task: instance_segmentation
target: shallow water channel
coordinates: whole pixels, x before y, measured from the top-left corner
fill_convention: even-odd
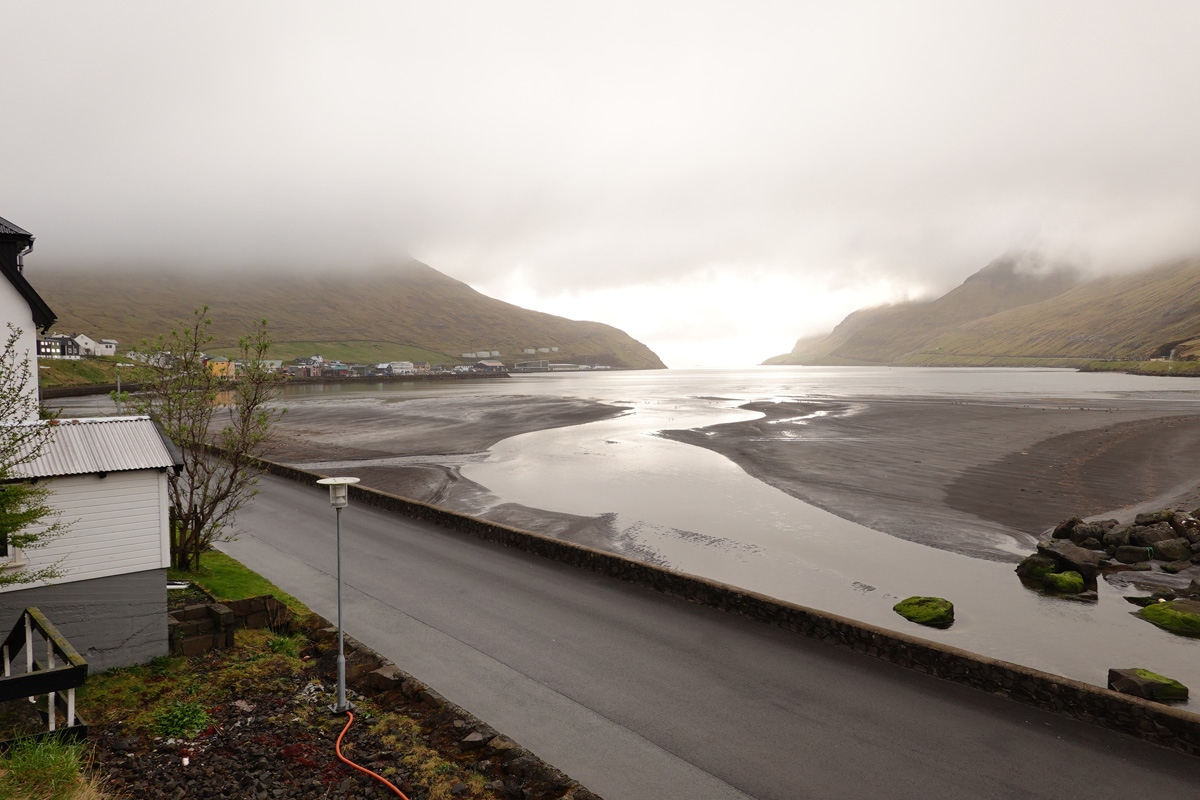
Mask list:
[[[1119,402],[1123,407],[1200,411],[1200,384],[1189,380],[1050,370],[981,370],[854,368],[757,368],[738,370],[691,370],[535,375],[451,385],[303,386],[289,388],[282,402],[288,406],[383,395],[387,400],[435,396],[451,403],[457,395],[553,395],[598,400],[629,408],[618,418],[520,435],[501,441],[484,454],[444,460],[503,502],[586,516],[606,515],[621,537],[668,566],[808,606],[1103,686],[1109,667],[1143,667],[1177,678],[1200,693],[1200,640],[1177,637],[1135,617],[1120,591],[1101,580],[1098,604],[1046,597],[1023,587],[1013,573],[1013,564],[978,559],[907,541],[852,523],[801,501],[754,478],[722,455],[656,435],[666,429],[696,429],[759,416],[737,408],[744,402],[789,398],[834,398],[866,403],[889,396],[999,400],[1076,406],[1091,401]],[[891,605],[910,595],[938,595],[954,601],[957,621],[945,631],[914,626],[893,613]],[[103,413],[104,400],[63,401],[67,414]],[[1018,555],[1029,551],[1007,540],[993,543]],[[962,535],[996,537],[984,524]]]

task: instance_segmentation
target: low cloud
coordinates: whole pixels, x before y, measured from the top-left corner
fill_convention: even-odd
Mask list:
[[[1135,268],[1200,252],[1200,114],[1189,100],[1200,65],[1200,9],[1188,2],[1099,5],[1088,2],[761,3],[741,8],[714,2],[609,3],[597,8],[550,2],[432,4],[229,2],[190,7],[146,1],[71,5],[21,1],[5,13],[10,39],[0,56],[14,119],[0,133],[6,160],[3,215],[38,235],[37,264],[144,264],[156,269],[367,269],[412,255],[471,285],[557,314],[586,306],[606,321],[619,320],[633,293],[689,299],[657,309],[663,323],[648,335],[701,349],[755,327],[803,334],[826,322],[801,308],[840,308],[845,299],[876,300],[944,291],[1010,248],[1035,249],[1095,271]],[[769,321],[757,296],[795,290],[792,305],[772,302]],[[717,325],[691,326],[697,308],[719,309]],[[757,360],[779,349],[765,333]]]

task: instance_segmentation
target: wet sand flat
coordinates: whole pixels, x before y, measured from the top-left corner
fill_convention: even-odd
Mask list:
[[[903,538],[979,557],[1010,560],[1016,551],[1031,549],[1038,534],[1067,517],[1125,510],[1130,517],[1136,505],[1162,503],[1158,507],[1193,502],[1200,472],[1200,417],[1154,409],[1123,408],[1113,403],[1080,408],[917,398],[873,399],[860,401],[797,401],[750,403],[741,408],[764,413],[764,418],[691,430],[665,431],[663,436],[720,452],[757,478],[811,504],[858,523]]]

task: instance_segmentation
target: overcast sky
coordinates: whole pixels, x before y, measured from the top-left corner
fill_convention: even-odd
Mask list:
[[[856,307],[944,291],[1009,248],[1040,248],[1091,269],[1125,269],[1200,250],[1200,3],[1146,0],[882,2],[567,2],[338,2],[5,0],[0,64],[7,114],[1,130],[0,213],[39,237],[32,265],[138,263],[266,269],[371,267],[408,254],[491,295],[534,309],[614,324],[654,348],[670,366],[752,363],[789,349],[797,336],[826,330]]]

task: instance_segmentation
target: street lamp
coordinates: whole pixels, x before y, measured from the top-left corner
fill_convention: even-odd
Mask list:
[[[337,700],[334,709],[334,713],[342,713],[350,710],[346,700],[344,642],[342,605],[342,570],[340,514],[342,509],[348,505],[348,487],[359,482],[359,477],[334,477],[319,479],[316,483],[329,486],[331,506],[335,509],[337,538],[337,595],[338,617]]]
[[[117,363],[115,371],[116,373],[116,402],[117,414],[121,415],[121,386],[120,367],[130,367],[135,366],[135,364],[129,363]]]

